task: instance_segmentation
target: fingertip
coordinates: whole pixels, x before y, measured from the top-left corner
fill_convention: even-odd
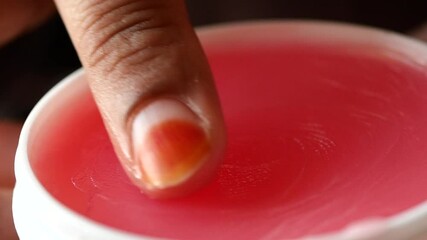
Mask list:
[[[138,169],[140,178],[135,179],[147,195],[153,198],[167,198],[183,196],[196,190],[211,180],[220,162],[224,147],[223,142],[219,141],[215,133],[222,130],[209,127],[210,123],[205,122],[184,103],[176,99],[166,98],[153,101],[138,110],[132,120],[131,131],[134,163]]]
[[[143,1],[133,0],[99,1],[56,1],[83,65],[88,73],[88,81],[116,153],[129,176],[147,195],[158,198],[171,197],[184,195],[200,187],[211,179],[219,163],[224,140],[222,117],[208,64],[195,34],[188,19],[184,1],[154,0]],[[168,99],[161,98],[167,95]]]

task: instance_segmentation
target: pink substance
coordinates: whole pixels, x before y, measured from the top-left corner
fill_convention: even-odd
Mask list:
[[[38,178],[53,196],[72,209],[101,223],[131,232],[163,237],[189,239],[256,239],[267,237],[283,239],[338,230],[351,222],[368,218],[393,215],[427,199],[427,146],[427,76],[425,72],[399,61],[377,56],[370,51],[353,53],[337,47],[289,45],[259,49],[241,46],[230,51],[207,51],[216,79],[228,128],[229,144],[227,154],[215,180],[199,192],[182,199],[159,201],[148,199],[131,184],[118,163],[91,97],[87,92],[66,108],[48,126],[50,130],[35,143],[32,164]]]

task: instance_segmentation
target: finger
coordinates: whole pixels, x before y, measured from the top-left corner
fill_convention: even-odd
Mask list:
[[[8,122],[2,121],[4,122],[0,122],[0,187],[12,187],[15,181],[14,174],[14,160],[16,149],[21,128],[22,124],[13,122]]]
[[[13,190],[9,189],[0,188],[0,239],[9,240],[13,240],[18,239],[15,229],[12,216],[12,191]]]
[[[91,87],[116,151],[123,165],[135,183],[151,196],[158,197],[166,197],[184,194],[197,188],[211,177],[223,152],[225,139],[224,126],[216,92],[208,65],[195,34],[189,23],[183,0],[117,0],[113,1],[95,0],[80,1],[70,0],[55,0],[87,73]]]
[[[54,6],[52,0],[12,0],[14,1],[6,0],[0,0],[0,46],[10,41],[14,38],[20,34],[44,21],[44,20],[54,12]]]

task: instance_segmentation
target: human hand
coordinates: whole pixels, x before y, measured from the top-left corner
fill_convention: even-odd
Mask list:
[[[186,194],[204,184],[213,174],[224,148],[225,136],[224,125],[217,96],[208,64],[197,38],[188,20],[184,0],[116,0],[112,1],[96,0],[77,1],[71,0],[57,0],[55,1],[83,65],[91,88],[116,152],[122,164],[134,183],[152,197],[168,197]]]
[[[116,0],[112,1],[96,0],[77,1],[73,0],[54,0],[63,19],[86,72],[86,76],[117,154],[124,168],[135,184],[147,194],[155,198],[179,196],[194,190],[202,185],[212,176],[225,147],[225,132],[221,111],[209,67],[196,36],[188,20],[183,0]],[[0,0],[0,46],[6,43],[46,19],[55,9],[52,2],[45,0],[22,0],[10,1]],[[3,239],[11,239],[15,237],[11,222],[10,203],[12,183],[6,192],[2,192],[2,207],[8,214],[0,224],[1,228],[7,228],[12,233]],[[13,126],[14,132],[13,136],[1,135],[12,142],[17,138],[20,127]],[[9,156],[1,162],[12,164],[13,157]],[[16,144],[11,144],[10,151],[14,153]],[[7,176],[13,173],[11,168]]]
[[[223,121],[210,70],[197,38],[188,20],[183,0],[116,0],[112,1],[96,0],[79,1],[65,0],[55,0],[57,7],[63,19],[86,72],[86,76],[119,159],[134,183],[152,197],[169,197],[185,194],[200,186],[209,179],[218,163],[224,148],[225,134]],[[3,28],[8,30],[2,42],[8,41],[19,33],[45,18],[53,8],[46,0],[20,0],[11,7],[1,0],[4,9],[10,8],[7,21],[2,19]],[[31,14],[17,20],[13,18],[27,15],[31,12],[40,12],[42,16]],[[24,26],[17,27],[4,24],[17,22]],[[28,9],[37,5],[44,10]]]

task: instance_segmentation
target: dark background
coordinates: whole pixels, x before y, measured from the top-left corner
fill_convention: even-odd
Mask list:
[[[215,1],[201,0],[187,0],[190,17],[194,26],[198,26],[223,22],[253,19],[318,19],[348,22],[378,27],[405,33],[423,24],[427,19],[427,0],[392,0],[388,1],[368,0],[245,0],[219,0]],[[71,72],[80,67],[80,64],[59,17],[54,15],[48,22],[31,32],[26,34],[0,49],[0,118],[19,119],[24,119],[39,98],[58,81]]]

